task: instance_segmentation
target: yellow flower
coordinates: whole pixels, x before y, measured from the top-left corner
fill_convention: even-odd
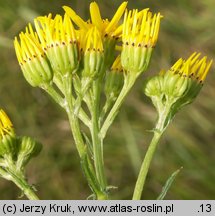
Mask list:
[[[0,136],[2,137],[6,134],[10,134],[12,131],[12,133],[14,132],[13,125],[10,120],[6,113],[1,109],[0,110]]]
[[[43,84],[43,83],[47,83],[51,81],[53,76],[52,68],[50,67],[50,63],[40,43],[37,33],[33,31],[32,27],[30,24],[26,27],[26,31],[25,33],[21,32],[19,35],[20,43],[17,38],[16,36],[14,42],[15,49],[19,64],[20,64],[21,68],[26,79],[32,86],[39,86]]]
[[[71,73],[77,69],[79,60],[78,53],[78,43],[76,35],[75,30],[69,17],[65,14],[64,19],[61,15],[56,15],[54,19],[52,19],[52,15],[50,14],[47,16],[39,17],[35,19],[35,27],[43,48],[45,50],[54,70],[55,71],[61,74]]]
[[[158,37],[160,25],[160,21],[161,17],[160,13],[152,15],[148,8],[138,12],[138,10],[126,11],[124,17],[122,37],[123,46],[122,47],[122,64],[125,69],[129,71],[134,72],[139,75],[139,73],[145,71],[148,66],[151,57],[152,49],[155,47]]]
[[[118,24],[124,12],[128,2],[124,2],[120,5],[115,14],[111,20],[105,19],[104,20],[101,16],[100,10],[96,2],[92,2],[90,5],[90,13],[91,19],[87,21],[85,21],[73,11],[70,7],[64,6],[63,8],[68,15],[77,26],[79,27],[80,31],[82,31],[86,34],[90,28],[96,27],[98,30],[104,43],[103,44],[104,48],[104,52],[105,60],[104,58],[106,68],[109,68],[113,62],[114,61],[114,57],[113,53],[115,50],[116,45],[117,41],[121,40],[122,30],[122,25]]]
[[[120,5],[110,22],[108,19],[102,19],[101,16],[99,8],[96,2],[92,2],[90,5],[90,9],[91,21],[86,22],[79,16],[69,7],[67,6],[62,7],[76,25],[81,29],[85,30],[86,31],[93,26],[96,26],[97,28],[101,33],[102,37],[115,37],[115,38],[120,36],[122,31],[122,26],[119,26],[118,24],[124,12],[128,2],[124,2]]]

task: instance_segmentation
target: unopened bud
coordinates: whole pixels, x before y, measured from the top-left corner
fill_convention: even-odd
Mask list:
[[[17,161],[17,166],[21,168],[22,167],[23,167],[28,163],[31,158],[37,156],[40,152],[42,148],[42,146],[41,144],[37,142],[33,139],[29,137],[23,136],[25,137],[22,137],[17,140],[18,144]]]
[[[152,15],[153,14],[146,9],[139,12],[137,11],[139,10],[127,11],[125,13],[123,26],[122,39],[123,43],[121,57],[122,61],[122,65],[127,71],[132,72],[137,76],[146,70],[149,64],[151,57],[152,51],[156,44],[158,36],[161,16],[160,13]]]
[[[50,63],[44,51],[43,50],[38,38],[38,36],[33,30],[30,24],[29,23],[29,27],[26,27],[26,33],[22,33],[19,35],[20,41],[19,43],[17,38],[15,38],[14,43],[16,53],[17,57],[25,78],[33,87],[40,86],[45,83],[49,83],[52,81],[53,75],[53,71],[51,67]]]
[[[114,62],[112,66],[110,71],[108,72],[107,72],[105,84],[105,93],[107,98],[117,99],[115,98],[118,96],[123,85],[124,78],[123,69],[121,65],[121,60],[119,55]]]
[[[100,74],[104,63],[104,53],[102,39],[99,31],[98,31],[95,26],[94,28],[91,28],[87,33],[85,39],[81,45],[82,46],[84,62],[84,66],[83,73],[82,72],[83,77],[92,78],[99,76],[99,72]]]

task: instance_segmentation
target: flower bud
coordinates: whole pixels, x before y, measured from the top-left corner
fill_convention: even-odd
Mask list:
[[[15,37],[14,44],[17,57],[25,78],[33,87],[40,86],[45,83],[48,83],[52,81],[53,76],[53,72],[49,61],[40,44],[37,33],[33,32],[33,30],[30,24],[29,25],[26,29],[26,33],[20,33],[19,38],[20,38],[20,42],[19,43],[17,37]]]
[[[16,138],[12,123],[6,113],[2,110],[0,110],[0,158],[7,158],[14,159],[15,156],[17,151]]]
[[[200,91],[203,85],[202,85],[211,66],[212,60],[208,62],[206,56],[200,59],[200,54],[194,53],[186,60],[180,59],[172,66],[170,70],[161,73],[157,76],[153,77],[147,81],[144,90],[147,96],[151,97],[153,103],[156,107],[158,111],[163,109],[160,107],[170,107],[172,117],[180,109],[187,104],[191,103],[196,97]]]
[[[94,78],[98,76],[102,69],[104,61],[104,53],[102,39],[100,33],[97,29],[96,27],[92,28],[87,32],[85,39],[82,43],[81,45],[83,52],[84,69],[82,75],[84,77],[90,78]]]
[[[107,72],[105,84],[105,92],[106,98],[110,98],[114,100],[116,99],[119,94],[121,89],[123,85],[124,78],[123,73],[123,69],[121,65],[121,60],[119,55],[114,62],[112,66],[110,71],[108,72]]]
[[[156,76],[152,77],[153,78],[148,79],[144,87],[145,93],[147,96],[152,97],[156,97],[156,96],[160,97],[163,91],[163,76]]]
[[[37,156],[40,152],[42,148],[42,146],[41,144],[37,142],[33,139],[29,137],[24,136],[24,137],[19,138],[17,142],[18,142],[17,163],[16,161],[17,167],[21,168],[25,166],[29,161],[31,158]]]
[[[137,11],[139,10],[127,11],[125,13],[123,25],[122,40],[123,43],[121,56],[122,62],[122,66],[128,71],[135,74],[137,76],[146,70],[149,64],[151,57],[152,51],[156,44],[159,32],[160,22],[161,17],[160,13],[152,15],[153,14],[146,9],[139,12]]]
[[[49,59],[53,68],[54,72],[61,74],[61,75],[70,74],[76,71],[78,67],[79,63],[79,55],[78,44],[76,36],[75,30],[71,21],[67,14],[65,14],[63,19],[61,15],[56,15],[54,19],[50,18],[53,16],[50,13],[49,16],[39,17],[35,19],[35,26],[40,40],[43,48]]]

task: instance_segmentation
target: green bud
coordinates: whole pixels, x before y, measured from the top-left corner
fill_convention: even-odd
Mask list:
[[[145,84],[144,89],[145,94],[149,97],[157,96],[160,97],[163,92],[163,76],[155,76],[147,80]]]
[[[189,79],[188,79],[185,77],[183,77],[179,74],[174,74],[170,71],[167,71],[164,76],[163,79],[164,79],[164,83],[163,84],[164,88],[163,90],[166,95],[170,97],[179,97],[183,96],[188,89],[189,87]]]
[[[18,142],[17,162],[17,166],[20,168],[24,167],[29,161],[31,158],[37,156],[40,152],[42,148],[42,146],[41,144],[37,142],[33,139],[29,137],[23,136],[25,137],[18,138],[17,142]]]
[[[112,67],[111,70],[107,73],[106,77],[105,86],[105,92],[106,98],[111,98],[114,100],[116,99],[119,94],[121,89],[123,85],[124,79],[123,69],[121,65],[121,60],[119,55],[114,62]]]

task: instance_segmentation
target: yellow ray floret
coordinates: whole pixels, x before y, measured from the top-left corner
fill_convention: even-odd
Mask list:
[[[1,109],[0,110],[0,134],[2,137],[6,134],[7,134],[12,131],[13,131],[13,125],[10,120],[6,113]]]
[[[115,36],[119,35],[121,32],[122,28],[118,29],[118,24],[124,12],[127,5],[127,2],[124,2],[120,5],[110,22],[108,19],[106,19],[102,20],[99,8],[96,2],[94,2],[90,4],[90,13],[92,22],[104,35]]]
[[[201,83],[204,81],[212,64],[213,61],[212,60],[208,61],[206,56],[200,58],[200,55],[202,54],[194,52],[187,60],[179,59],[171,68],[171,70],[175,73],[179,74],[182,76],[192,78],[196,80]]]
[[[76,14],[74,10],[71,10],[73,9],[67,6],[63,6],[63,8],[66,13],[79,28],[87,30],[89,28],[88,23],[84,21],[81,17]]]
[[[113,32],[113,29],[118,29],[116,28],[126,8],[127,4],[127,2],[123,2],[119,7],[112,19],[108,25],[106,29],[106,33],[109,34],[107,33]]]
[[[117,37],[122,34],[122,28],[118,24],[124,12],[128,2],[124,2],[120,5],[110,22],[108,19],[102,19],[101,15],[100,10],[96,2],[92,2],[90,5],[90,9],[91,21],[85,21],[74,12],[71,8],[67,6],[63,6],[63,8],[68,15],[77,26],[81,29],[86,31],[93,27],[94,25],[99,30],[102,36],[106,36]]]
[[[90,5],[90,11],[92,23],[93,23],[100,31],[103,25],[103,20],[102,20],[99,8],[96,2],[92,2]]]
[[[154,47],[156,44],[158,37],[160,25],[160,20],[162,17],[159,13],[154,15],[150,12],[148,8],[138,12],[138,10],[126,11],[124,17],[123,27],[122,38],[123,43],[134,46],[141,46]]]

